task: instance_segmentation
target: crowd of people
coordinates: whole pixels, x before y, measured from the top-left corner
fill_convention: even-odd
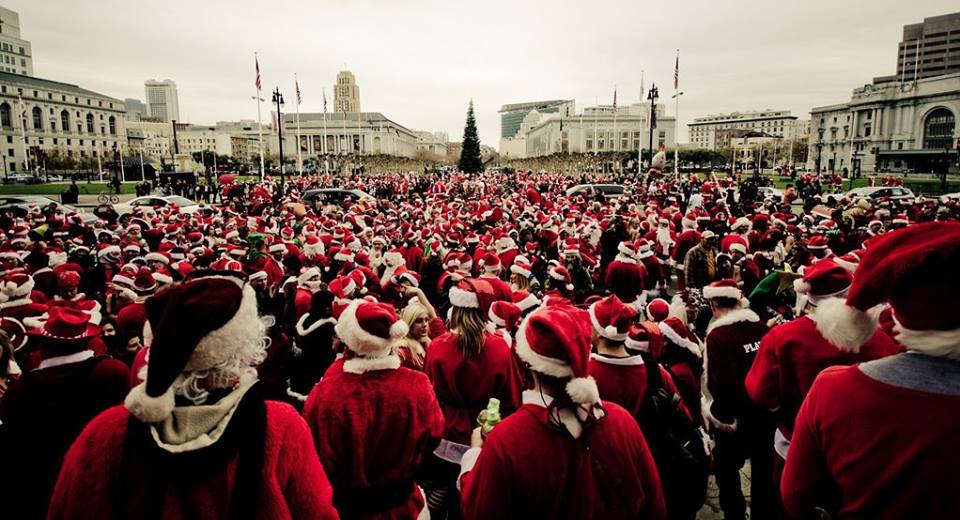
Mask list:
[[[851,200],[810,190],[763,196],[745,180],[716,175],[571,176],[560,172],[485,172],[302,177],[224,186],[218,202],[188,213],[175,207],[139,208],[119,222],[110,211],[93,224],[54,205],[0,215],[0,434],[2,510],[12,518],[697,518],[713,475],[725,519],[749,518],[948,518],[960,515],[951,475],[960,467],[960,321],[953,305],[960,294],[960,205],[935,199]],[[352,187],[373,196],[309,204],[299,196],[314,187]],[[627,193],[610,199],[600,191],[565,194],[577,182],[620,182]],[[751,476],[748,487],[740,479],[748,460]],[[830,183],[804,178],[803,187]]]

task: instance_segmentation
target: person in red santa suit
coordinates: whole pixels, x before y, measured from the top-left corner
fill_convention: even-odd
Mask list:
[[[830,343],[816,328],[821,314],[819,310],[822,303],[831,304],[829,300],[845,298],[853,281],[851,273],[831,259],[825,259],[805,269],[802,279],[795,280],[795,289],[805,300],[803,317],[775,326],[762,340],[758,353],[745,381],[746,392],[757,405],[775,412],[779,424],[774,437],[774,449],[776,454],[774,482],[779,483],[783,463],[787,458],[795,418],[800,406],[818,374],[829,366],[856,364],[896,354],[903,350],[880,329],[855,352],[841,349]]]
[[[694,335],[680,318],[673,316],[669,316],[656,324],[662,335],[664,343],[662,352],[658,359],[660,363],[671,376],[678,392],[694,420],[702,423],[701,398],[702,394],[703,356],[703,348],[698,338]]]
[[[741,487],[740,470],[749,457],[753,475],[772,475],[772,455],[773,423],[767,411],[753,404],[744,388],[744,380],[756,356],[760,340],[769,330],[754,312],[743,305],[746,301],[736,282],[730,279],[721,279],[703,288],[703,297],[708,300],[713,317],[706,334],[707,399],[703,409],[715,438],[714,462],[721,509],[725,518],[745,518],[746,505]],[[771,518],[774,513],[775,493],[768,478],[753,478],[751,482],[751,518]]]
[[[482,281],[468,278],[462,280],[449,290],[449,299],[452,306],[448,316],[448,332],[432,340],[426,354],[425,371],[432,383],[446,422],[443,438],[435,453],[428,485],[432,514],[441,514],[451,508],[456,511],[455,481],[457,467],[463,454],[470,446],[470,436],[479,412],[485,408],[490,397],[500,399],[502,414],[506,416],[518,407],[521,380],[511,357],[510,349],[504,340],[486,331],[485,323],[493,295],[492,289]]]
[[[877,306],[888,304],[893,311],[895,338],[908,352],[853,365],[827,368],[816,378],[797,414],[781,485],[784,510],[797,518],[957,518],[960,514],[960,494],[956,493],[956,469],[960,464],[960,450],[955,449],[960,432],[960,323],[957,312],[960,292],[960,223],[940,222],[912,226],[886,234],[867,248],[845,300],[831,299],[818,305],[816,327],[830,343],[854,353],[875,335]]]
[[[312,267],[307,269],[297,277],[297,282],[296,289],[293,300],[294,311],[293,322],[297,321],[310,310],[313,294],[320,290],[324,285],[321,272],[318,268]]]
[[[512,296],[513,292],[509,284],[499,278],[503,265],[499,257],[493,253],[487,253],[481,259],[482,272],[479,276],[479,279],[485,280],[493,287],[494,295],[494,301],[503,301],[508,302],[512,301]]]
[[[622,302],[632,305],[635,309],[640,310],[644,303],[642,296],[646,283],[646,274],[645,267],[638,263],[632,242],[625,241],[618,244],[618,253],[612,262],[607,266],[603,279],[605,287],[619,298]]]
[[[4,431],[6,471],[0,472],[0,490],[17,504],[17,517],[29,519],[43,518],[67,450],[87,423],[102,411],[121,402],[128,389],[128,369],[122,362],[103,356],[96,356],[88,345],[99,333],[99,327],[89,323],[89,316],[82,311],[66,307],[51,308],[41,327],[27,331],[34,347],[39,351],[41,360],[36,369],[26,371],[4,396],[3,414],[0,418]]]
[[[588,370],[592,332],[588,313],[568,305],[559,304],[540,308],[524,321],[517,333],[517,352],[533,372],[536,387],[523,393],[523,407],[501,422],[484,438],[479,428],[473,431],[471,449],[464,454],[461,465],[462,515],[465,520],[496,518],[632,518],[665,519],[666,514],[662,489],[656,467],[643,435],[631,414],[613,402],[600,402],[600,390]]]
[[[444,418],[427,377],[420,372],[404,368],[394,350],[399,341],[407,334],[408,325],[398,318],[391,305],[355,299],[338,319],[334,329],[349,351],[344,358],[336,361],[310,393],[304,409],[304,416],[311,427],[317,451],[334,488],[334,503],[343,518],[415,518],[426,509],[424,496],[413,480],[444,434]]]
[[[51,501],[48,519],[101,518],[143,518],[162,513],[165,518],[222,518],[247,515],[260,518],[338,518],[331,501],[332,490],[313,447],[308,426],[290,405],[262,399],[254,366],[264,357],[264,325],[257,316],[255,292],[239,277],[226,272],[194,279],[157,294],[145,302],[153,336],[145,380],[130,391],[123,406],[112,407],[93,419],[68,452]]]
[[[3,278],[0,284],[0,315],[16,319],[22,322],[26,319],[38,317],[46,312],[48,308],[47,304],[36,303],[30,298],[35,284],[32,276],[20,271],[14,271]]]
[[[684,290],[685,286],[685,277],[683,272],[683,268],[685,256],[688,251],[699,244],[701,240],[700,232],[697,229],[697,215],[694,213],[689,213],[681,219],[681,226],[683,230],[677,237],[677,243],[673,250],[671,257],[674,261],[677,278],[678,291]]]

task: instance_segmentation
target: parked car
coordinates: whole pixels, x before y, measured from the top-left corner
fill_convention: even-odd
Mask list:
[[[940,196],[940,201],[945,203],[949,200],[960,201],[960,192],[955,192],[951,193],[948,193]]]
[[[196,201],[180,196],[161,196],[150,195],[135,198],[125,203],[114,204],[113,208],[121,222],[134,213],[134,209],[141,208],[145,214],[150,215],[155,213],[155,208],[161,208],[170,205],[176,205],[182,213],[191,214],[199,210],[200,206]]]
[[[328,188],[319,188],[305,191],[301,197],[302,202],[306,205],[315,208],[332,204],[335,205],[342,205],[348,201],[355,202],[365,198],[370,199],[375,199],[371,195],[358,189]]]
[[[771,197],[777,200],[782,200],[784,193],[783,189],[780,189],[768,186],[761,186],[757,188],[758,195],[763,198]]]
[[[32,174],[28,173],[16,173],[7,175],[4,179],[4,182],[8,184],[12,183],[23,184],[39,184],[43,182],[42,178],[37,177]]]
[[[900,201],[912,201],[916,199],[916,195],[908,188],[895,186],[875,186],[873,187],[866,187],[856,188],[847,192],[844,196],[850,199],[855,199],[859,198],[874,201],[881,199],[888,199]]]
[[[570,188],[566,191],[567,196],[574,196],[581,195],[590,198],[594,198],[599,191],[607,200],[622,197],[625,193],[625,187],[617,184],[580,184]]]
[[[84,222],[90,224],[98,219],[94,214],[83,211],[84,209],[61,203],[53,199],[39,195],[0,195],[0,213],[8,209],[12,209],[18,217],[23,217],[35,207],[43,208],[51,204],[55,204],[66,213],[75,212],[81,215]]]

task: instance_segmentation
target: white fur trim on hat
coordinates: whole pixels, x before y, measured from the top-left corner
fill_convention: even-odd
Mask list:
[[[344,361],[343,366],[344,372],[355,374],[362,374],[369,371],[386,370],[395,370],[399,368],[401,364],[400,358],[396,355],[391,354],[383,357],[363,358],[352,358]]]
[[[340,249],[334,256],[335,260],[343,262],[351,262],[354,260],[354,256],[353,252],[348,249],[347,252],[344,252],[344,249]]]
[[[169,264],[170,259],[164,255],[157,252],[151,252],[146,254],[144,258],[147,261],[155,261],[160,262],[165,264]]]
[[[393,267],[397,267],[405,264],[405,260],[402,254],[395,252],[388,252],[383,255],[383,262],[387,265]]]
[[[747,254],[747,248],[741,243],[734,243],[729,246],[729,250],[739,252],[745,255]]]
[[[198,343],[185,366],[185,371],[191,371],[202,370],[214,367],[231,358],[241,346],[250,341],[257,341],[264,335],[265,325],[259,318],[255,291],[250,285],[244,285],[242,289],[242,298],[239,306],[234,316],[221,327],[210,332]]]
[[[635,250],[627,245],[622,241],[617,248],[618,252],[628,257],[632,257],[635,256],[636,252]]]
[[[707,328],[707,336],[715,329],[721,327],[742,322],[751,322],[753,323],[761,321],[759,317],[753,310],[746,308],[739,308],[711,321]]]
[[[563,361],[544,356],[532,350],[526,337],[526,328],[529,317],[521,323],[516,336],[516,353],[520,359],[527,363],[533,371],[554,377],[561,378],[569,377],[573,375],[573,371],[569,365]]]
[[[793,282],[794,291],[799,294],[807,294],[811,289],[811,285],[807,282],[806,282],[801,278],[796,278]]]
[[[382,338],[368,332],[361,327],[356,316],[357,308],[368,300],[361,300],[352,301],[339,317],[335,326],[335,332],[341,340],[351,351],[369,358],[383,357],[389,354],[392,346],[397,340],[405,336],[407,332],[407,324],[400,319],[390,327],[390,338]]]
[[[452,306],[463,308],[480,308],[479,301],[477,294],[472,292],[463,290],[456,286],[453,286],[449,291],[449,300]]]
[[[947,358],[960,361],[960,328],[949,330],[918,330],[905,328],[894,316],[894,325],[893,330],[897,341],[909,350],[919,352],[927,355]]]
[[[337,324],[337,319],[330,317],[317,320],[308,327],[304,328],[305,321],[311,315],[307,313],[300,318],[296,324],[295,329],[299,336],[306,336],[326,324]]]
[[[595,380],[592,376],[573,378],[567,383],[565,388],[567,393],[571,398],[574,403],[589,405],[597,404],[600,400],[599,390]]]
[[[494,312],[494,306],[491,306],[488,312],[488,317],[491,323],[499,327],[506,327],[506,322],[501,317],[497,316]]]
[[[512,273],[525,277],[530,277],[531,271],[515,263],[511,265],[510,269]]]
[[[821,301],[817,306],[817,312],[810,317],[816,322],[817,329],[830,343],[845,351],[858,352],[860,347],[875,333],[877,327],[880,309],[875,307],[867,312],[848,306],[842,298],[831,298]]]
[[[153,277],[157,282],[162,283],[168,285],[173,283],[173,279],[171,276],[158,272],[157,273],[153,273]]]
[[[131,414],[142,422],[147,423],[158,423],[169,417],[175,406],[175,400],[173,387],[168,388],[163,394],[158,397],[152,397],[146,394],[146,380],[130,390],[124,401],[124,406]]]
[[[541,302],[534,293],[529,293],[525,298],[515,304],[523,311],[524,311],[532,307],[539,305]]]
[[[739,300],[742,296],[742,292],[740,289],[731,287],[715,287],[707,286],[703,288],[702,294],[705,299],[724,298],[730,298]]]
[[[287,251],[287,248],[285,244],[281,243],[274,243],[276,244],[272,244],[269,248],[269,252],[274,253],[282,253]]]
[[[658,326],[662,334],[673,343],[688,350],[698,357],[702,357],[702,351],[699,344],[681,336],[670,326],[663,322],[659,322]]]
[[[601,336],[612,341],[621,342],[626,340],[628,336],[628,332],[622,333],[618,331],[617,327],[613,325],[601,326],[595,314],[595,308],[598,302],[594,302],[588,309],[588,312],[592,326],[597,333]]]
[[[103,257],[108,255],[112,253],[118,255],[122,253],[120,247],[116,245],[112,245],[98,251],[97,253],[98,257]]]

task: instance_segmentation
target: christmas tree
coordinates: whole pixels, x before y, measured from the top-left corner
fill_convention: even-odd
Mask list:
[[[482,172],[483,168],[480,150],[480,143],[477,131],[472,100],[471,99],[468,109],[466,122],[465,126],[461,153],[458,165],[459,170],[466,173],[477,173]]]

